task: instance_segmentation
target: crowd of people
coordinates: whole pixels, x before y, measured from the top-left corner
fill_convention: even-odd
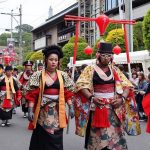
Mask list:
[[[33,130],[29,148],[29,150],[63,150],[63,129],[67,127],[68,117],[75,118],[76,130],[76,134],[80,136],[85,136],[85,149],[90,150],[126,150],[128,149],[126,140],[124,135],[125,131],[129,135],[133,135],[133,136],[141,134],[140,123],[139,121],[147,121],[147,114],[144,113],[145,109],[145,105],[142,104],[143,98],[150,93],[150,74],[145,78],[144,74],[138,69],[132,69],[132,78],[125,72],[122,65],[118,66],[113,64],[113,56],[112,45],[111,43],[101,42],[100,47],[97,51],[96,58],[96,64],[87,66],[86,64],[80,67],[75,69],[74,78],[72,79],[72,73],[71,69],[67,68],[61,71],[60,66],[60,59],[63,58],[63,54],[62,50],[59,46],[55,45],[47,47],[42,51],[44,56],[43,63],[38,63],[38,71],[33,71],[33,62],[29,60],[23,63],[24,71],[19,73],[17,69],[10,66],[3,67],[3,65],[0,65],[0,119],[2,120],[1,127],[10,126],[10,119],[12,119],[12,113],[16,113],[15,108],[21,105],[24,118],[28,118],[29,122],[28,129]],[[66,103],[69,109],[69,116],[66,115]]]

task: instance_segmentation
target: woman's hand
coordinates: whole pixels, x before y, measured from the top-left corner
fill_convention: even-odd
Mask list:
[[[104,105],[105,103],[105,102],[98,98],[94,97],[93,96],[92,100],[95,105]]]

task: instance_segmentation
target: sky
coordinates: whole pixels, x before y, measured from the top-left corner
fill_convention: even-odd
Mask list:
[[[50,5],[53,9],[53,14],[55,14],[63,10],[69,6],[75,3],[78,0],[0,0],[0,32],[1,33],[5,32],[5,29],[10,29],[11,27],[11,16],[9,15],[5,15],[1,14],[2,13],[11,13],[11,10],[13,10],[13,13],[18,14],[19,14],[19,9],[21,3],[22,6],[22,24],[28,24],[34,27],[34,28],[40,25],[41,24],[43,24],[48,17],[48,12]],[[13,28],[14,28],[18,25],[19,21],[19,16],[14,16],[13,23]]]

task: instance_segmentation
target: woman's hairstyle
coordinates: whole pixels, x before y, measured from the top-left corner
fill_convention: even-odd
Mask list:
[[[134,73],[133,71],[132,76],[135,75],[136,75],[136,79],[138,76],[138,75],[135,71]]]
[[[145,78],[145,76],[143,72],[141,72],[137,75],[142,77],[142,80],[146,79]]]
[[[58,57],[59,59],[63,58],[63,54],[62,50],[59,46],[55,45],[51,45],[51,46],[46,47],[42,52],[46,59],[47,58],[48,58],[50,54],[54,54],[58,55]]]

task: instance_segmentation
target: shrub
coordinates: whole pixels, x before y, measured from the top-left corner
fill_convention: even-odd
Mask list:
[[[122,48],[122,52],[125,52],[125,47],[124,34],[124,30],[120,28],[121,29],[115,29],[109,32],[107,37],[106,38],[106,42],[111,42],[113,46],[113,47],[117,44]],[[136,52],[138,49],[138,44],[137,40],[133,35],[133,47]]]
[[[36,52],[28,52],[27,54],[26,52],[25,61],[30,60],[30,57]]]
[[[36,62],[38,60],[43,60],[43,55],[42,51],[39,51],[35,52],[35,53],[31,55],[30,60],[34,62]]]
[[[70,38],[70,39],[66,45],[64,45],[63,50],[64,56],[61,62],[62,68],[65,68],[69,62],[70,61],[70,57],[73,57],[74,51],[74,37]],[[84,50],[88,45],[85,41],[84,39],[79,37],[78,47],[77,49],[77,53],[76,60],[90,59],[91,58],[91,54],[90,56],[85,54],[84,55]]]
[[[143,33],[144,45],[146,49],[150,50],[150,8],[144,18],[143,23]]]

